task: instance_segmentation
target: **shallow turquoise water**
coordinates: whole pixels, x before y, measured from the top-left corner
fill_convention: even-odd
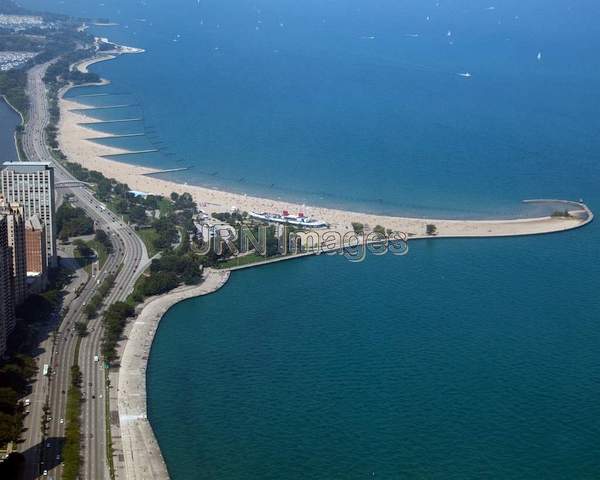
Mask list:
[[[149,415],[173,479],[322,478],[596,478],[600,470],[599,353],[600,226],[596,223],[576,232],[538,237],[415,243],[407,257],[373,257],[356,265],[339,258],[314,258],[236,274],[221,292],[174,306],[161,324],[148,366]],[[140,127],[164,154],[127,157],[126,161],[161,167],[192,166],[175,179],[316,203],[387,212],[466,217],[523,213],[517,202],[526,197],[584,198],[594,210],[600,203],[600,134],[597,114],[600,103],[598,2],[503,0],[492,6],[474,0],[434,1],[219,1],[93,2],[28,0],[24,4],[51,6],[80,15],[110,16],[122,26],[97,31],[116,40],[146,48],[147,53],[97,65],[93,68],[113,81],[109,87],[72,91],[132,95],[144,124],[95,126],[117,133]],[[119,109],[101,112],[102,118],[124,118]],[[114,105],[114,98],[94,99],[90,106]],[[456,75],[468,71],[474,75],[469,79]]]

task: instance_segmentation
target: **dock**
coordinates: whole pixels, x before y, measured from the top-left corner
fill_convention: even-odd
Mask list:
[[[161,170],[158,170],[146,173],[140,174],[146,176],[150,176],[159,174],[170,173],[181,171],[184,171],[189,169],[189,167],[182,167],[178,168],[174,168]]]
[[[132,104],[121,104],[105,106],[92,106],[81,108],[76,108],[71,110],[71,111],[76,113],[83,112],[90,110],[97,110],[116,109],[120,108],[135,107],[140,105],[135,103],[134,103]]]
[[[115,123],[130,122],[137,121],[141,121],[144,119],[141,117],[137,117],[135,118],[122,119],[108,120],[101,120],[97,121],[87,122],[78,123],[78,125],[84,126],[88,125],[105,124]]]
[[[147,149],[145,150],[129,151],[121,153],[117,153],[105,155],[102,156],[102,158],[110,158],[119,156],[130,155],[143,154],[150,153],[154,153],[159,151],[159,149]]]
[[[121,138],[138,137],[146,135],[143,133],[133,133],[131,134],[127,134],[111,135],[99,137],[93,137],[84,139],[87,140],[92,141],[101,140],[116,139]]]

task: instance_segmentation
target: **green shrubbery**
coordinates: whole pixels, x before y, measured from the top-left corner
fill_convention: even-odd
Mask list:
[[[87,243],[80,239],[78,239],[73,242],[73,244],[75,247],[75,254],[84,259],[91,259],[95,257],[94,251],[89,247]]]
[[[3,365],[0,369],[0,407],[0,446],[4,446],[9,442],[18,440],[20,436],[23,426],[24,411],[23,406],[16,400],[27,393],[30,381],[37,372],[37,368],[33,359],[27,356],[18,354],[13,357],[10,362]]]
[[[5,96],[9,103],[17,110],[24,114],[27,112],[29,105],[29,101],[25,91],[26,81],[26,72],[20,69],[4,72],[0,72],[0,93]]]
[[[358,234],[362,234],[364,231],[364,226],[362,223],[358,222],[352,222],[352,225],[354,233]]]
[[[65,440],[62,451],[64,465],[63,476],[64,480],[74,480],[78,478],[81,461],[80,449],[81,421],[80,417],[81,413],[81,404],[82,400],[81,389],[82,375],[78,365],[71,366],[71,384],[67,394],[66,417]]]
[[[56,211],[56,225],[58,233],[58,237],[62,240],[66,240],[70,237],[83,235],[92,234],[94,230],[94,225],[92,219],[88,217],[83,209],[78,207],[74,207],[67,202],[64,202]]]
[[[113,287],[115,282],[115,275],[112,274],[107,276],[97,289],[96,293],[89,301],[84,308],[84,312],[88,319],[94,318],[97,314],[108,294]]]
[[[124,302],[116,302],[108,308],[103,317],[104,333],[102,345],[102,353],[106,362],[111,363],[117,358],[116,351],[116,347],[127,321],[129,317],[133,316],[134,312],[134,308],[130,305]]]

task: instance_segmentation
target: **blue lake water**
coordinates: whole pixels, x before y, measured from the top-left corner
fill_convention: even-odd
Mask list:
[[[226,288],[208,297],[187,301],[171,309],[162,322],[149,360],[149,416],[173,478],[263,479],[296,478],[595,478],[600,470],[599,353],[600,226],[596,223],[578,231],[541,237],[413,243],[407,257],[370,257],[360,265],[325,256],[234,274]],[[75,14],[110,18],[121,25],[93,31],[148,51],[93,66],[93,70],[112,80],[111,86],[72,90],[71,95],[110,93],[104,97],[82,97],[92,107],[134,103],[138,106],[92,112],[104,121],[140,114],[144,122],[98,124],[93,127],[112,134],[143,132],[162,152],[118,159],[161,167],[193,167],[173,179],[306,202],[392,213],[470,217],[524,213],[518,202],[525,198],[584,198],[593,210],[600,205],[600,124],[596,116],[600,106],[600,3],[589,1],[504,0],[485,4],[475,0],[431,1],[402,0],[258,1],[129,0],[96,2],[27,0],[22,3]]]
[[[137,134],[147,132],[144,128],[143,120],[135,120],[123,122],[107,122],[103,121],[97,122],[92,122],[88,121],[79,122],[87,128],[97,131],[105,133],[109,135],[116,135]]]
[[[148,374],[150,416],[173,479],[204,478],[226,479],[415,478],[465,479],[472,478],[594,478],[600,468],[599,379],[598,345],[599,337],[597,284],[589,280],[598,276],[597,248],[587,231],[531,239],[454,241],[413,243],[408,257],[373,257],[361,264],[350,264],[342,258],[317,258],[234,274],[230,282],[216,294],[178,304],[163,319],[152,350]]]
[[[16,149],[14,136],[15,128],[20,122],[20,117],[7,103],[0,99],[0,154],[3,161],[16,161],[18,158]]]
[[[591,20],[600,9],[596,2],[578,2],[504,1],[491,10],[474,0],[446,2],[384,1],[280,2],[258,1],[195,2],[190,0],[77,2],[41,2],[78,15],[109,16],[121,26],[93,30],[99,34],[147,49],[146,53],[92,66],[114,83],[102,91],[135,96],[145,120],[180,162],[192,167],[188,181],[277,197],[284,195],[305,202],[399,213],[464,215],[506,214],[523,198],[546,196],[581,197],[594,190],[599,168],[594,156],[599,146],[598,123],[593,121],[600,99],[597,89],[600,26]],[[98,113],[99,118],[113,119],[126,114],[121,110]],[[173,163],[173,156],[164,156],[164,165]],[[456,75],[471,71],[471,79]],[[544,181],[537,181],[543,169]]]

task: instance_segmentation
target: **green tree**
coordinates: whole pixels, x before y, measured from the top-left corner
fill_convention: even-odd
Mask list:
[[[436,225],[432,224],[427,224],[426,227],[426,234],[432,236],[437,234],[437,229]]]
[[[113,247],[112,242],[109,236],[104,230],[98,229],[97,228],[95,235],[95,240],[104,246],[104,247],[109,254],[113,251]]]
[[[354,233],[359,235],[363,233],[364,233],[364,226],[362,223],[358,222],[352,222],[352,225]]]
[[[68,202],[64,202],[56,211],[56,224],[59,238],[66,241],[69,237],[89,234],[93,233],[93,221],[86,214],[82,208],[71,206]]]
[[[146,209],[142,206],[137,205],[130,208],[129,214],[129,219],[134,223],[141,225],[146,225],[147,221]]]

